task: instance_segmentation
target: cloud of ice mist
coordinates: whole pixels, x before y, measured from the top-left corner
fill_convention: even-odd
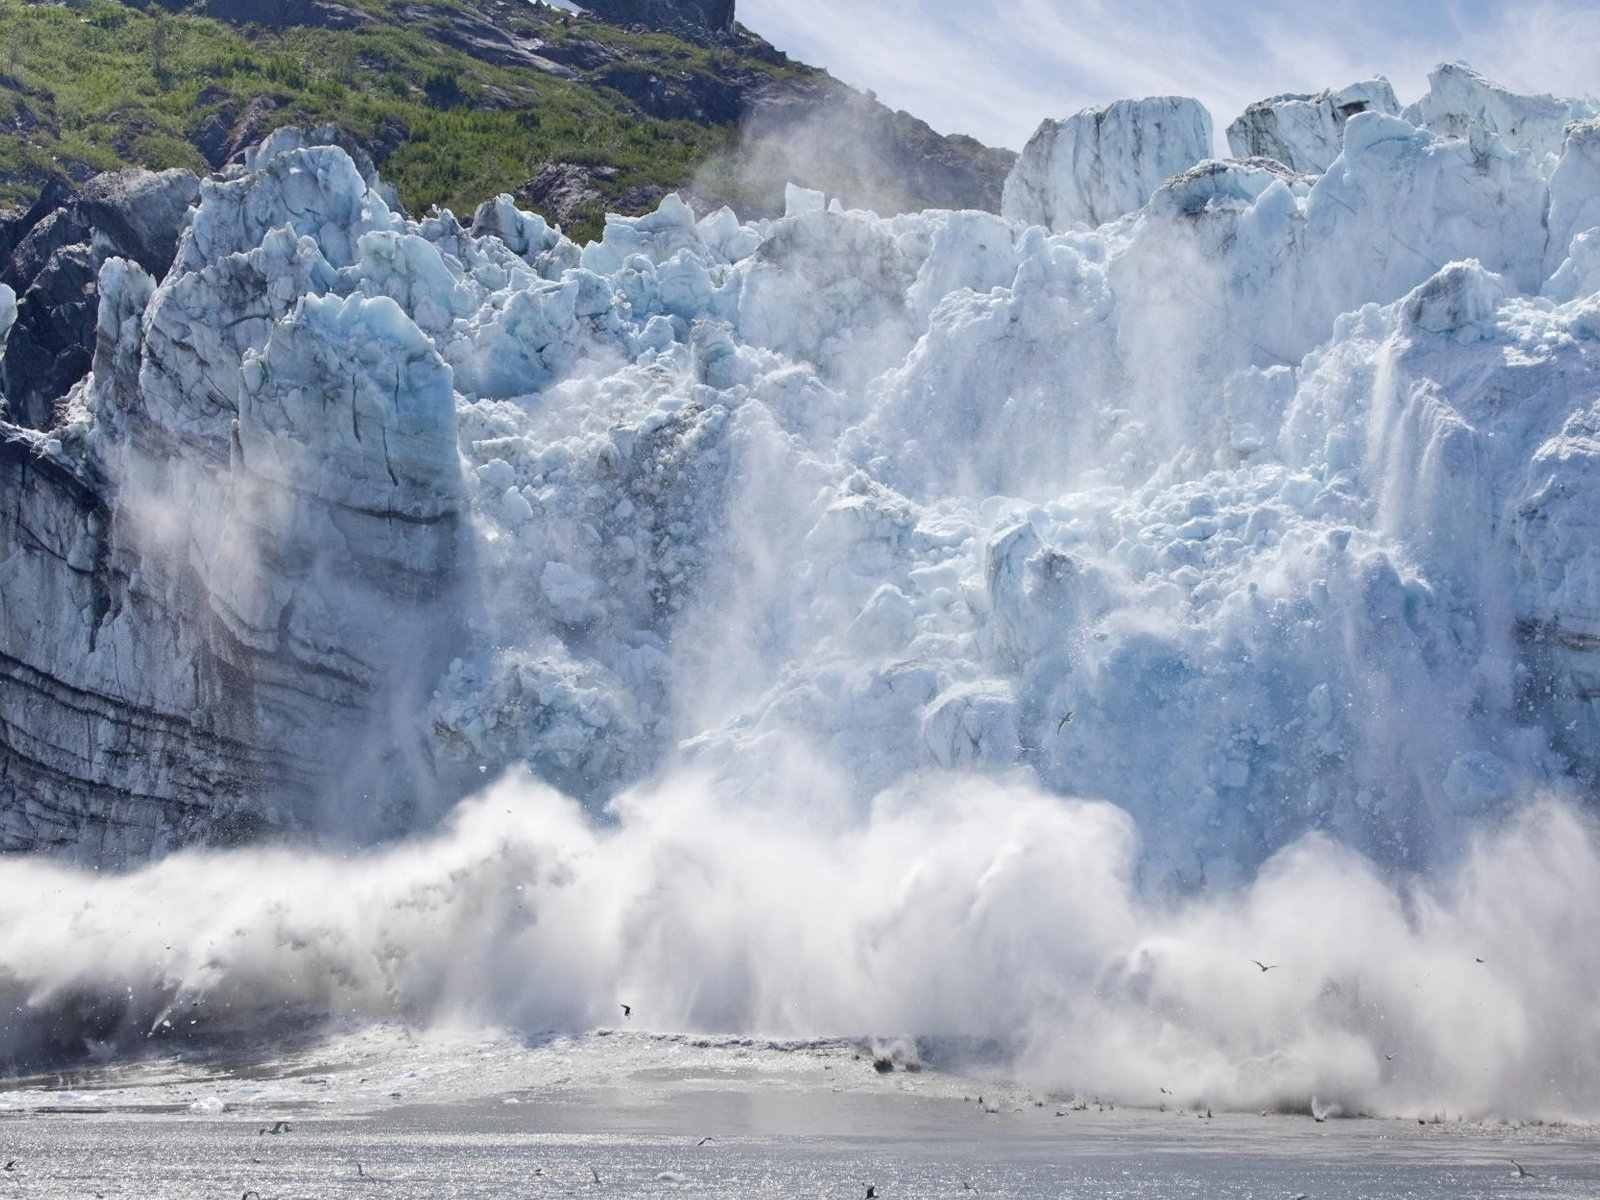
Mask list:
[[[735,208],[743,217],[782,216],[785,208],[785,185],[790,183],[822,191],[851,209],[865,209],[887,215],[930,208],[956,209],[977,207],[996,210],[1008,161],[964,164],[945,146],[943,158],[922,144],[934,136],[921,126],[920,114],[899,115],[869,95],[830,83],[771,87],[752,104],[743,121],[736,146],[703,166],[688,190],[694,195]]]
[[[952,772],[878,795],[866,812],[820,793],[806,809],[775,790],[741,800],[688,776],[620,797],[612,824],[592,824],[572,801],[521,778],[506,779],[461,808],[437,836],[362,856],[339,857],[287,849],[179,854],[129,876],[96,876],[28,859],[0,863],[0,1055],[15,1063],[109,1047],[256,1031],[282,1021],[398,1019],[575,1031],[616,1022],[623,1001],[643,1028],[795,1035],[922,1034],[998,1039],[1018,1052],[1012,1069],[1039,1085],[1155,1105],[1166,1087],[1176,1103],[1234,1107],[1336,1105],[1348,1112],[1600,1116],[1600,1082],[1589,1068],[1600,1045],[1600,945],[1587,935],[1600,917],[1600,836],[1570,808],[1542,801],[1482,835],[1455,868],[1427,881],[1386,879],[1355,854],[1314,836],[1283,851],[1242,891],[1167,904],[1147,899],[1138,888],[1134,825],[1120,809]]]

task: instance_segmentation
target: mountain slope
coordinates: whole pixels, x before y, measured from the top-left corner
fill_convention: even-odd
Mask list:
[[[129,166],[207,171],[282,124],[336,124],[377,162],[407,208],[421,213],[435,204],[465,212],[499,191],[546,199],[524,187],[554,164],[572,181],[555,216],[580,240],[597,233],[604,211],[645,212],[669,190],[690,190],[708,205],[732,200],[749,214],[776,211],[787,180],[830,187],[852,204],[997,208],[1000,183],[1013,157],[964,138],[942,138],[907,114],[893,113],[814,69],[796,63],[738,26],[710,28],[682,18],[680,5],[608,6],[620,18],[657,13],[675,32],[611,24],[537,4],[304,0],[205,0],[179,12],[144,11],[106,0],[63,6],[0,2],[0,202],[30,202],[48,180],[80,184],[97,172]],[[844,166],[810,144],[819,124],[840,140],[864,129],[878,152]]]

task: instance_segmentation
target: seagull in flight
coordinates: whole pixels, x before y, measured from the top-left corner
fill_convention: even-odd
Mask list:
[[[1073,721],[1075,714],[1075,710],[1069,710],[1058,720],[1057,730],[1057,734],[1061,733],[1065,726]]]
[[[1265,964],[1258,960],[1250,960],[1264,973],[1273,969],[1279,968],[1282,964]]]
[[[1514,1173],[1516,1177],[1531,1177],[1533,1173],[1528,1170],[1515,1160],[1508,1160],[1514,1168]]]
[[[625,1018],[631,1018],[631,1005],[625,1003],[620,1005]]]

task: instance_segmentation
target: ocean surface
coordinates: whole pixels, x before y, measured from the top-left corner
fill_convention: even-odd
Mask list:
[[[944,1048],[951,1065],[921,1064],[914,1044],[851,1039],[785,1042],[612,1031],[542,1040],[460,1033],[419,1036],[388,1026],[302,1044],[290,1054],[195,1051],[53,1077],[11,1080],[0,1093],[0,1189],[16,1197],[318,1198],[610,1196],[864,1197],[869,1184],[880,1198],[994,1195],[1014,1197],[1583,1197],[1600,1195],[1600,1138],[1592,1126],[1468,1122],[1447,1113],[1392,1119],[1199,1111],[1174,1103],[1129,1108],[985,1077],[975,1048]]]

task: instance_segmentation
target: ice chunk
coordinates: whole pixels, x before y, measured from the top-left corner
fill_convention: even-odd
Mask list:
[[[1140,100],[1120,100],[1104,108],[1087,108],[1064,121],[1046,120],[1033,135],[1005,181],[1001,212],[1009,219],[1061,231],[1079,223],[1099,225],[1142,207],[1161,183],[1210,155],[1213,129],[1209,113],[1195,100],[1177,97],[1159,97]]]
[[[246,253],[259,245],[270,230],[287,225],[295,235],[312,238],[322,255],[337,268],[352,264],[360,237],[371,230],[397,230],[399,221],[383,197],[369,187],[347,154],[334,145],[293,149],[271,157],[257,170],[233,180],[208,179],[202,182],[200,200],[180,247],[177,265],[180,270],[195,272],[231,253]]]
[[[559,227],[551,227],[542,215],[518,209],[512,197],[502,194],[479,206],[473,215],[472,228],[475,235],[490,235],[500,238],[511,251],[535,269],[542,278],[557,278],[562,270],[577,265],[580,250],[563,236]]]
[[[1559,154],[1568,123],[1597,116],[1594,106],[1588,101],[1558,98],[1550,95],[1519,95],[1489,80],[1463,62],[1442,63],[1429,74],[1430,90],[1405,114],[1421,126],[1442,135],[1470,139],[1481,138],[1484,133],[1495,134],[1512,149],[1529,151],[1538,156]]]
[[[1544,295],[1558,302],[1568,302],[1600,292],[1600,227],[1579,234],[1571,240],[1566,257],[1541,291]]]
[[[1549,187],[1548,246],[1545,262],[1552,275],[1572,253],[1572,241],[1578,235],[1600,227],[1600,118],[1579,121],[1567,126],[1559,162],[1551,177]]]
[[[944,768],[1014,762],[1018,756],[1020,743],[1013,695],[1005,685],[991,681],[957,685],[937,697],[928,706],[924,717],[922,735],[923,745],[935,764]]]
[[[1226,130],[1230,151],[1240,158],[1270,157],[1296,172],[1322,174],[1342,151],[1343,128],[1351,116],[1368,111],[1397,116],[1401,109],[1387,80],[1380,78],[1354,84],[1338,91],[1278,96],[1252,104]]]
[[[888,653],[904,651],[915,630],[916,614],[915,607],[910,599],[894,585],[885,584],[874,593],[851,626],[849,636],[852,644],[865,653]]]
[[[1403,310],[1406,320],[1420,329],[1433,334],[1448,333],[1487,338],[1493,335],[1492,320],[1501,303],[1514,292],[1502,277],[1486,271],[1474,260],[1450,265],[1405,298]]]
[[[821,191],[802,187],[788,182],[785,186],[785,217],[794,217],[826,211],[826,194]]]
[[[305,297],[274,331],[262,353],[247,355],[242,378],[237,437],[241,459],[256,476],[319,495],[346,507],[418,520],[436,519],[458,502],[459,466],[451,373],[420,329],[388,297],[354,297]]]
[[[8,337],[17,315],[16,297],[14,292],[8,285],[0,284],[0,354],[3,354]]]
[[[542,591],[546,599],[557,611],[558,619],[574,625],[583,619],[586,607],[596,594],[595,582],[564,562],[552,561],[545,565],[540,578]]]

